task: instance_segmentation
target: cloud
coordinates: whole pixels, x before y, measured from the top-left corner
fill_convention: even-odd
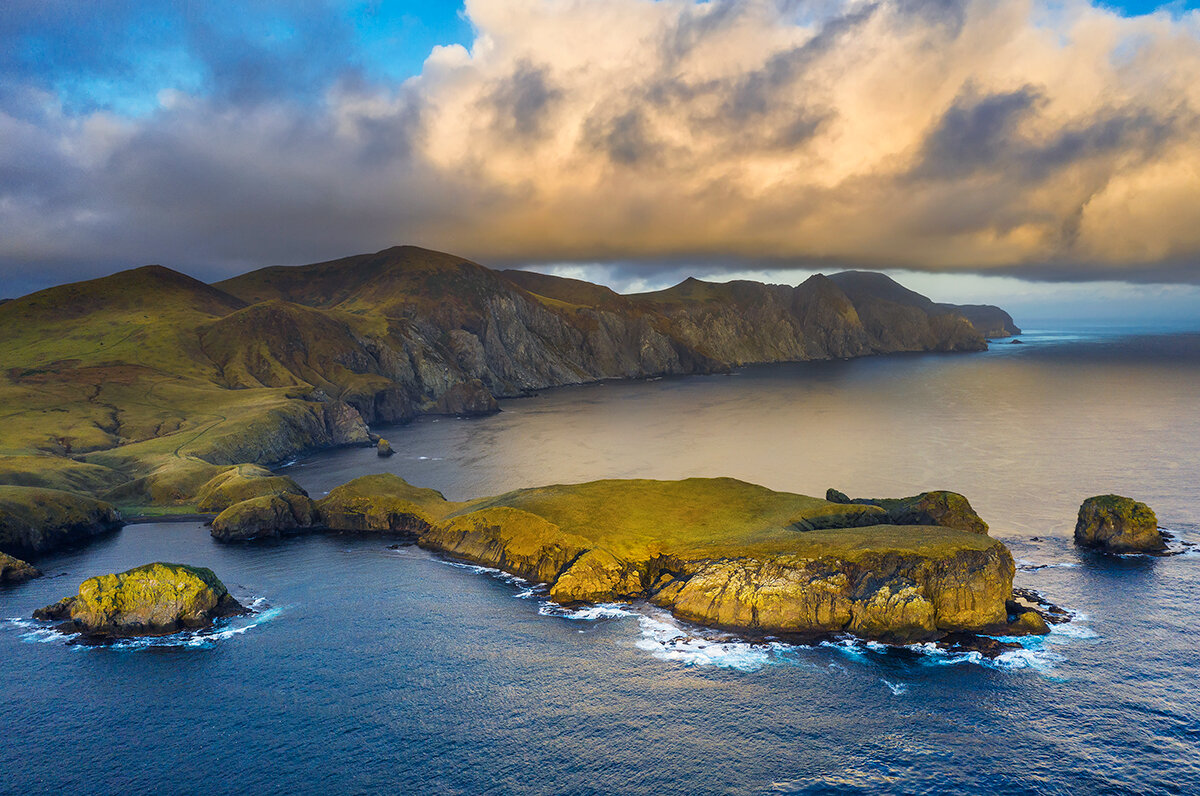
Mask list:
[[[412,241],[496,263],[590,261],[653,263],[705,262],[728,268],[861,266],[996,273],[1044,279],[1119,279],[1200,282],[1200,12],[1124,17],[1081,0],[811,0],[468,0],[465,10],[477,34],[470,46],[435,47],[419,75],[400,83],[371,78],[333,4],[309,2],[282,16],[264,4],[230,5],[187,14],[166,3],[160,18],[123,3],[21,5],[0,29],[8,54],[0,67],[0,265],[8,282],[68,278],[154,260],[215,277],[267,263],[308,261]],[[150,97],[152,107],[134,113],[112,102],[78,102],[99,81]],[[77,36],[89,13],[121,43],[108,54]],[[138,57],[148,53],[178,67],[155,79]],[[145,33],[155,23],[172,33],[147,50]],[[59,53],[38,68],[29,53]]]

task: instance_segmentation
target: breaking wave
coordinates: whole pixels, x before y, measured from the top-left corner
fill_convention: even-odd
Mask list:
[[[187,630],[164,636],[121,639],[99,644],[79,643],[81,636],[77,633],[64,633],[50,623],[17,617],[2,620],[4,625],[16,631],[20,640],[27,643],[58,643],[67,644],[79,649],[135,650],[159,648],[204,649],[210,648],[219,642],[231,639],[275,619],[283,613],[283,607],[270,607],[264,598],[256,598],[248,604],[252,614],[220,621],[211,628]]]
[[[492,567],[440,559],[446,565],[489,576],[513,585],[518,590],[513,596],[519,599],[539,598],[538,610],[539,615],[575,621],[614,620],[636,618],[640,632],[634,646],[659,660],[697,667],[713,667],[752,672],[777,664],[817,666],[806,654],[818,650],[831,650],[854,660],[864,661],[898,653],[915,655],[920,664],[940,666],[970,664],[997,670],[1032,670],[1048,675],[1066,658],[1051,648],[1078,641],[1099,638],[1098,634],[1080,623],[1087,615],[1073,616],[1070,622],[1052,625],[1049,636],[1006,637],[998,640],[1021,645],[990,658],[979,651],[948,649],[933,642],[897,646],[848,636],[811,645],[783,642],[769,637],[760,641],[748,641],[730,633],[692,625],[679,621],[665,610],[646,604],[609,603],[575,607],[563,606],[546,599],[546,585],[534,583]],[[882,680],[896,697],[908,692],[908,685]]]

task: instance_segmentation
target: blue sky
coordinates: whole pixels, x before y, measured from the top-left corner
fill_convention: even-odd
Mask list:
[[[248,70],[240,90],[248,92],[284,87],[298,100],[317,101],[332,73],[358,73],[372,81],[399,81],[417,74],[434,45],[470,45],[474,34],[461,3],[454,0],[362,0],[322,3],[276,3],[211,0],[200,2],[97,3],[111,13],[98,30],[93,16],[78,13],[78,3],[38,0],[0,26],[16,43],[3,58],[6,69],[32,76],[55,91],[70,112],[83,113],[104,109],[135,117],[158,109],[160,90],[173,89],[199,94],[217,90],[236,91],[237,87],[223,87],[230,69]],[[1153,0],[1102,0],[1098,4],[1132,16],[1164,10],[1173,14],[1200,7],[1200,0],[1176,0],[1164,3]],[[239,59],[234,55],[253,41],[253,52]],[[288,70],[286,81],[271,72]]]
[[[382,0],[322,3],[273,3],[220,0],[190,3],[152,1],[139,4],[96,0],[103,13],[89,12],[76,3],[59,0],[15,4],[0,29],[9,44],[0,60],[4,69],[53,90],[71,113],[86,113],[102,109],[136,117],[158,109],[158,93],[165,88],[192,93],[285,90],[296,100],[317,101],[332,75],[353,73],[374,81],[398,81],[415,75],[435,45],[471,43],[472,31],[461,2]]]
[[[395,0],[6,0],[0,19],[0,296],[156,261],[211,280],[268,264],[309,262],[408,242],[448,250],[494,266],[582,267],[620,287],[665,284],[688,262],[711,278],[753,271],[788,282],[788,273],[858,267],[927,273],[975,301],[991,290],[1024,301],[1023,284],[1090,282],[1090,288],[1052,291],[1064,301],[1090,301],[1121,284],[1200,283],[1200,176],[1200,123],[1200,0],[1100,2],[1073,0],[804,0],[494,0],[406,2]],[[1159,288],[1138,288],[1146,306],[1162,298]],[[955,274],[989,274],[982,283]],[[1186,315],[1187,298],[1171,305]]]

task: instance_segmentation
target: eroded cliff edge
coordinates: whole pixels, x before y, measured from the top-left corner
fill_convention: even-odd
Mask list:
[[[979,531],[939,525],[887,525],[886,511],[873,518],[863,507],[773,490],[729,478],[674,481],[614,480],[526,489],[464,503],[449,502],[433,490],[417,488],[390,474],[352,480],[317,502],[295,496],[255,498],[229,507],[213,521],[213,536],[224,541],[317,530],[405,534],[425,548],[547,584],[550,598],[562,604],[647,600],[687,620],[708,626],[761,634],[812,636],[846,632],[866,638],[899,643],[939,639],[953,633],[1017,635],[1046,631],[1044,622],[1013,602],[1014,559],[1004,545]]]

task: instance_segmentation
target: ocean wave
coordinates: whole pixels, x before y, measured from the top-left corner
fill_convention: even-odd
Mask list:
[[[566,607],[550,601],[544,601],[539,605],[538,614],[545,616],[551,616],[573,620],[592,621],[603,619],[619,618],[638,615],[629,609],[627,605],[614,603],[608,604],[599,604],[575,608]]]
[[[884,678],[880,678],[882,683],[884,683],[894,696],[900,696],[908,693],[908,685],[904,683],[894,683]]]
[[[637,648],[649,652],[655,659],[702,667],[711,666],[749,672],[756,671],[771,663],[789,646],[778,642],[752,643],[686,630],[677,624],[665,618],[642,614],[638,618],[642,636],[634,643]]]
[[[3,624],[17,632],[20,640],[26,643],[61,643],[82,649],[134,650],[160,648],[201,649],[210,648],[220,641],[228,640],[245,633],[254,628],[278,618],[284,611],[283,607],[270,607],[264,598],[259,597],[250,601],[251,614],[222,621],[210,628],[181,631],[170,635],[121,639],[101,644],[78,643],[82,636],[78,633],[64,633],[49,623],[16,617],[3,620]]]
[[[834,651],[856,661],[864,662],[900,651],[910,655],[915,654],[921,663],[938,666],[968,664],[999,670],[1029,669],[1048,674],[1066,658],[1046,647],[1099,637],[1091,628],[1078,624],[1086,615],[1073,616],[1070,622],[1052,625],[1050,637],[1030,636],[998,639],[1022,645],[989,658],[978,651],[951,650],[932,642],[896,646],[850,636],[809,645],[783,642],[769,637],[762,640],[749,641],[727,632],[691,625],[676,619],[668,611],[645,604],[609,603],[570,607],[543,598],[536,609],[540,615],[575,621],[592,621],[637,618],[640,634],[633,645],[656,659],[690,666],[726,668],[750,673],[774,664],[815,665],[800,654],[820,649]],[[496,578],[518,588],[515,598],[545,597],[545,584],[536,584],[493,567],[440,559],[445,565]],[[892,690],[897,696],[907,691],[907,684],[894,683],[901,691]],[[831,662],[830,667],[845,669]]]

